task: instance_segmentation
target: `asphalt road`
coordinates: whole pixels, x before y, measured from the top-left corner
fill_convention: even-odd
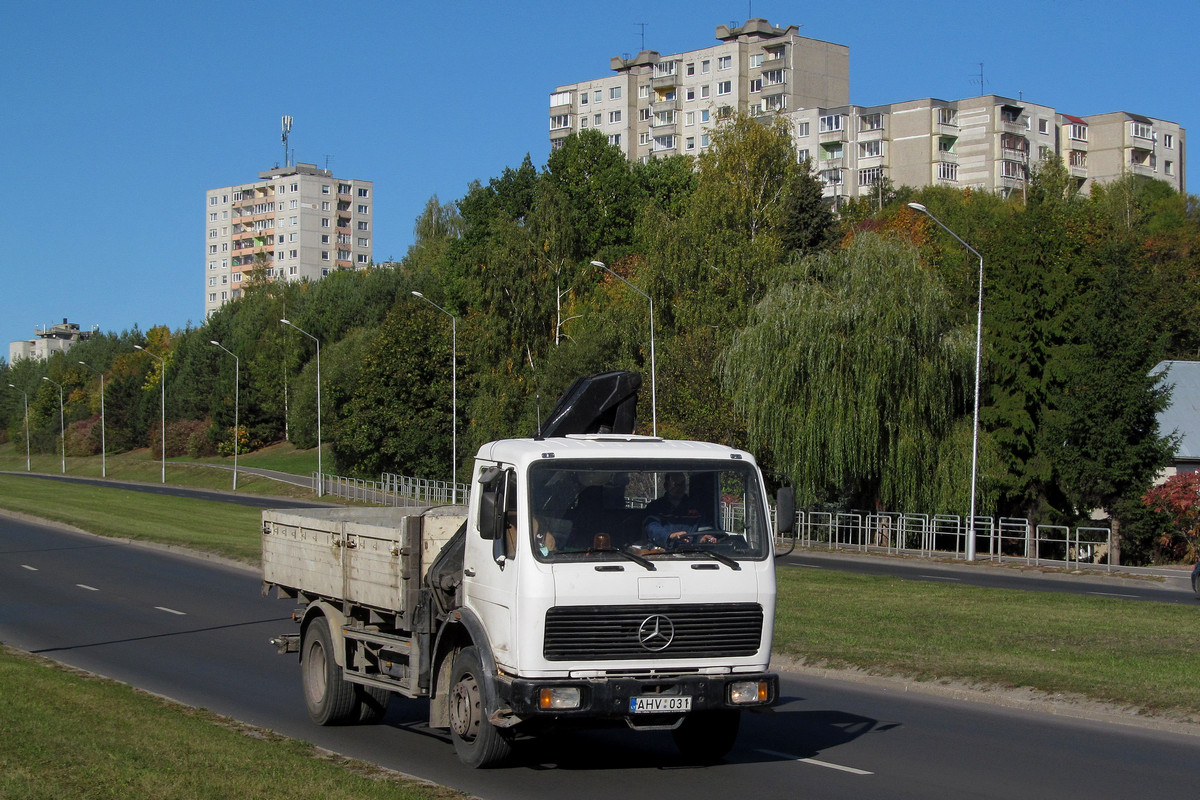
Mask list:
[[[784,676],[784,701],[772,715],[747,715],[739,743],[725,763],[700,769],[680,761],[666,733],[639,734],[629,731],[571,732],[521,743],[515,765],[505,770],[473,771],[460,766],[445,736],[422,725],[423,702],[394,699],[383,725],[320,729],[309,722],[302,702],[296,656],[278,656],[266,641],[273,634],[292,630],[290,601],[262,598],[256,573],[172,553],[109,541],[0,517],[0,641],[139,687],[492,800],[544,798],[651,798],[745,796],[760,798],[1105,798],[1194,796],[1200,781],[1200,737],[1068,719],[807,677]]]

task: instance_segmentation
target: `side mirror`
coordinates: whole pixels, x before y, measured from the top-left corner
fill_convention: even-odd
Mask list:
[[[790,487],[782,487],[777,491],[776,500],[776,514],[777,536],[793,533],[795,526],[795,510],[794,489]]]
[[[479,534],[482,539],[495,541],[503,536],[506,517],[507,486],[511,473],[497,468],[488,468],[481,473],[480,478],[481,490],[478,523]]]

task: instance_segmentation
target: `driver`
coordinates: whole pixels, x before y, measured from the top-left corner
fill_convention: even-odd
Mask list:
[[[687,492],[687,481],[684,473],[668,473],[665,478],[665,494],[647,505],[646,509],[647,515],[645,525],[649,543],[670,550],[682,545],[698,543],[702,544],[717,543],[717,537],[710,532],[701,532],[702,528],[711,528],[711,521],[702,513],[702,505],[694,500]]]

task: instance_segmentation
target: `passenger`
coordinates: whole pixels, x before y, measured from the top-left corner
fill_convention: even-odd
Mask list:
[[[645,525],[649,544],[670,550],[682,545],[698,543],[702,544],[715,543],[719,540],[712,532],[702,532],[702,528],[711,528],[711,520],[704,512],[701,504],[687,494],[687,481],[684,473],[668,473],[665,478],[665,495],[647,504]]]

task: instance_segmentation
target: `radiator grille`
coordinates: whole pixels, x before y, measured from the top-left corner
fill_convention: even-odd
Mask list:
[[[550,661],[589,661],[627,659],[732,657],[753,655],[758,651],[762,633],[763,611],[758,603],[731,604],[640,605],[620,606],[564,606],[549,609],[546,617],[544,655]]]

